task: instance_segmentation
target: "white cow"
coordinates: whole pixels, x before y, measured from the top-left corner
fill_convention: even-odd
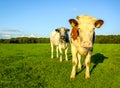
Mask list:
[[[90,73],[89,71],[91,56],[93,48],[94,39],[95,35],[95,28],[100,28],[101,26],[104,22],[103,20],[98,20],[95,18],[91,16],[85,15],[81,16],[77,16],[76,19],[78,20],[72,19],[69,20],[69,21],[72,27],[72,30],[70,36],[71,45],[72,61],[72,71],[70,77],[72,79],[74,79],[76,74],[76,67],[78,63],[78,69],[80,70],[82,69],[81,60],[81,56],[84,56],[85,58],[85,65],[86,67],[85,78],[90,78]]]
[[[68,61],[68,57],[67,54],[68,48],[69,38],[68,33],[69,29],[62,27],[61,28],[55,29],[55,30],[51,32],[50,37],[51,51],[51,58],[53,58],[54,45],[55,47],[56,45],[56,57],[58,58],[59,57],[58,53],[58,49],[59,49],[60,55],[60,62],[62,62],[62,57],[63,51],[61,50],[65,50],[65,57],[66,61]]]

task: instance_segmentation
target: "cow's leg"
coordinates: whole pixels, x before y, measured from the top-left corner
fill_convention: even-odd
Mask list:
[[[88,53],[85,59],[86,70],[85,74],[85,78],[90,78],[90,69],[89,71],[90,65],[91,53],[92,52],[88,52]]]
[[[53,49],[54,47],[52,43],[51,44],[51,58],[53,58]]]
[[[62,54],[63,54],[61,46],[59,46],[60,58],[60,62],[62,62]]]
[[[77,56],[78,58],[78,70],[80,71],[82,69],[81,60],[81,56],[78,52]]]
[[[58,46],[56,46],[56,56],[58,59]]]
[[[68,57],[67,54],[68,48],[66,48],[65,51],[65,57],[66,61],[68,61]]]
[[[73,46],[71,46],[72,56],[72,71],[70,77],[72,79],[74,79],[76,74],[76,70],[77,60],[77,56],[76,58],[77,51],[75,47]]]

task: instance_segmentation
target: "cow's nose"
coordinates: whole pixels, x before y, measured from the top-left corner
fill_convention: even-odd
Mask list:
[[[82,47],[88,48],[92,47],[92,46],[91,42],[87,41],[83,41],[81,44]]]
[[[65,37],[66,36],[61,36],[61,39],[64,39]]]

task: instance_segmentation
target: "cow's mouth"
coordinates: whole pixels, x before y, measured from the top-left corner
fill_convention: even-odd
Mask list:
[[[80,46],[81,44],[81,47],[85,48],[89,48],[88,49],[92,47],[92,43],[91,42],[83,41],[85,42],[81,42]]]

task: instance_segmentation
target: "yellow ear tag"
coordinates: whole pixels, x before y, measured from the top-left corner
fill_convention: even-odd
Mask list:
[[[72,27],[76,26],[75,25],[72,21],[71,26]]]
[[[101,26],[101,24],[97,24],[96,27],[96,28],[100,28]]]

